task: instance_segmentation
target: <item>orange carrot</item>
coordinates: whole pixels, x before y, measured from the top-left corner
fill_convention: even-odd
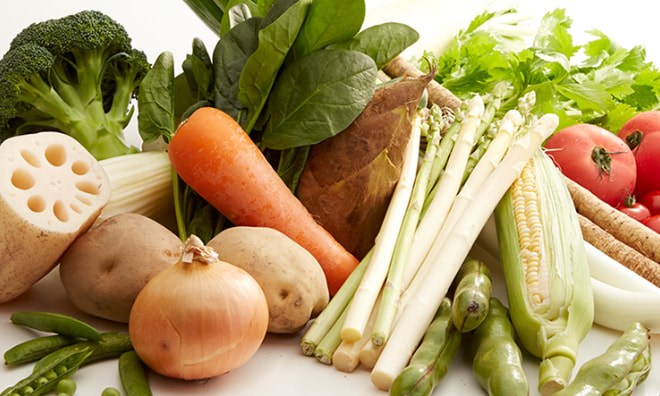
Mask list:
[[[317,260],[325,273],[330,293],[335,293],[358,264],[358,260],[333,238],[331,234],[315,221],[312,216],[282,180],[254,143],[237,122],[224,112],[214,108],[208,107],[196,110],[177,130],[168,147],[169,156],[174,170],[187,184],[235,225],[268,227],[276,229],[288,236],[310,252]]]

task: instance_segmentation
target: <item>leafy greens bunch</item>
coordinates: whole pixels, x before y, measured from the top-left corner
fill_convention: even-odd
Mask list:
[[[572,20],[567,16],[564,9],[557,9],[544,15],[530,45],[520,47],[520,43],[526,41],[525,30],[515,23],[502,30],[493,27],[497,19],[510,19],[515,10],[508,9],[495,12],[485,12],[473,19],[467,28],[459,32],[449,49],[440,54],[426,53],[438,66],[437,81],[462,99],[470,97],[475,93],[483,93],[491,91],[494,85],[502,81],[509,83],[510,91],[500,111],[504,112],[514,107],[521,96],[532,90],[536,92],[537,102],[536,113],[556,113],[560,118],[558,129],[577,123],[590,123],[599,125],[611,131],[618,131],[625,121],[638,112],[658,108],[660,101],[660,74],[653,64],[645,59],[644,47],[637,46],[629,50],[619,46],[602,32],[594,29],[587,32],[595,38],[584,44],[576,44],[571,33]],[[425,62],[418,62],[419,67],[423,69],[428,67]]]
[[[172,54],[162,53],[141,86],[138,121],[141,138],[147,143],[162,137],[167,142],[175,131],[177,123],[202,106],[212,106],[224,111],[237,121],[261,149],[285,182],[294,192],[312,146],[346,129],[364,109],[373,97],[378,82],[377,71],[418,39],[418,33],[407,25],[396,23],[387,23],[362,29],[366,11],[364,0],[272,0],[216,2],[212,0],[186,1],[203,21],[220,36],[211,54],[200,40],[193,40],[193,49],[183,62],[181,75],[173,76]],[[209,208],[194,192],[183,193],[180,209],[184,224],[204,226],[193,231],[202,238],[217,233],[217,223],[208,229]]]

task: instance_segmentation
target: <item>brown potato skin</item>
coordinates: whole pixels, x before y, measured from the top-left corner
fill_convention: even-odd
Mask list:
[[[224,230],[209,241],[206,245],[218,253],[218,259],[244,269],[259,283],[265,293],[269,309],[269,320],[268,333],[292,334],[302,330],[310,319],[317,316],[329,302],[329,293],[324,273],[316,260],[310,253],[284,234],[272,228],[243,226],[236,226]]]
[[[183,243],[175,234],[159,223],[143,215],[131,213],[123,213],[109,218],[76,239],[63,256],[59,268],[61,281],[73,305],[82,311],[91,315],[121,323],[127,323],[134,300],[147,282],[155,275],[179,260]]]

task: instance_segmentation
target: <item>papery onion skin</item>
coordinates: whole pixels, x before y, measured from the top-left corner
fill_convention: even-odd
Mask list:
[[[266,298],[258,283],[245,271],[233,265],[215,259],[209,264],[194,260],[190,263],[179,262],[156,276],[146,285],[135,300],[129,320],[129,332],[134,348],[144,363],[159,374],[172,378],[196,380],[214,377],[228,372],[246,363],[256,352],[265,338],[269,320]]]

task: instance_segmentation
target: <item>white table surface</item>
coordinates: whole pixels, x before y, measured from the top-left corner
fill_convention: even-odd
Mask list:
[[[269,335],[256,355],[245,365],[226,375],[202,382],[189,382],[167,379],[154,374],[149,374],[154,395],[321,395],[385,395],[371,384],[368,371],[359,367],[354,373],[343,373],[302,355],[298,346],[301,334],[290,336]],[[24,0],[3,5],[0,15],[0,53],[4,53],[14,35],[29,23],[65,15],[85,9],[97,9],[107,13],[125,26],[132,38],[135,46],[144,50],[152,62],[161,51],[172,51],[178,66],[190,51],[192,37],[200,37],[211,51],[217,39],[181,0],[140,1],[118,0]],[[588,0],[554,0],[552,4],[530,0],[517,3],[519,9],[537,16],[559,7],[565,8],[573,19],[577,38],[585,29],[598,28],[624,46],[645,45],[649,59],[660,65],[660,46],[657,42],[656,14],[652,10],[656,3],[651,0],[630,0],[626,2],[602,1],[595,4]],[[367,1],[370,9],[366,24],[372,24],[388,20],[407,23],[419,30],[422,40],[405,54],[415,54],[424,49],[433,49],[447,41],[442,39],[464,27],[489,1],[456,2],[425,0],[408,0],[405,7],[392,5],[389,0]],[[0,305],[0,352],[34,335],[29,330],[11,324],[8,318],[14,312],[24,310],[52,311],[73,315],[94,325],[100,330],[118,329],[125,332],[127,327],[91,317],[76,310],[68,301],[56,269],[39,282],[27,293],[14,301]],[[75,374],[79,395],[89,396],[98,395],[108,385],[121,389],[115,360],[85,366]],[[435,391],[433,395],[480,395],[485,394],[473,378],[469,360],[458,354],[447,376]],[[578,365],[603,351],[620,333],[595,326],[580,346]],[[29,373],[31,365],[12,368],[5,366],[0,367],[0,390],[15,383]],[[656,363],[646,382],[637,389],[634,395],[655,396],[660,395],[660,368]],[[526,355],[525,366],[531,386],[531,395],[537,394],[537,362]],[[654,335],[652,339],[653,359],[660,359],[660,336]],[[495,294],[503,298],[503,281],[495,270]],[[382,13],[378,6],[397,8]]]

